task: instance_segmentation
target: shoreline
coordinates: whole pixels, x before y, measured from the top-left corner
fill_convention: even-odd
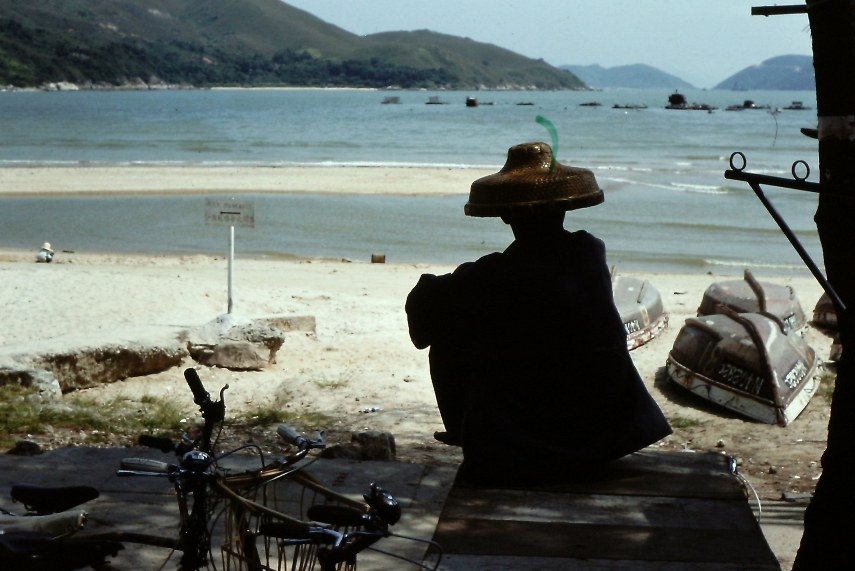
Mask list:
[[[0,166],[0,196],[52,196],[146,194],[181,194],[185,195],[204,194],[287,193],[413,195],[467,194],[473,180],[495,172],[500,167],[490,168],[455,166],[201,166],[197,165],[177,166],[126,165],[81,166]]]
[[[430,436],[442,427],[431,382],[427,351],[416,350],[409,339],[404,303],[422,273],[446,273],[454,266],[311,259],[291,260],[239,258],[235,263],[234,314],[240,318],[313,316],[317,328],[313,333],[290,331],[273,365],[258,372],[203,367],[202,375],[211,386],[231,385],[229,400],[235,411],[261,406],[299,407],[308,415],[298,421],[303,431],[324,428],[309,424],[311,416],[330,419],[328,428],[340,430],[376,430],[393,434],[400,454],[408,460],[447,458]],[[49,264],[35,264],[35,251],[0,248],[0,302],[6,310],[0,338],[0,368],[27,366],[28,356],[73,353],[80,348],[147,344],[200,328],[227,313],[227,264],[224,256],[188,255],[118,255],[90,253],[64,254]],[[712,282],[734,278],[700,272],[688,274],[619,272],[647,279],[660,293],[670,324],[654,340],[631,351],[632,360],[649,391],[676,429],[653,449],[714,452],[732,455],[766,506],[772,504],[772,514],[785,493],[810,493],[819,473],[827,428],[828,397],[818,393],[799,417],[787,428],[750,421],[688,398],[665,379],[664,371],[670,349],[686,318],[694,317],[704,291]],[[186,399],[186,387],[176,367],[163,372],[135,377],[71,393],[64,398],[92,399],[107,406],[116,399],[144,405],[147,396]],[[788,570],[801,534],[800,520],[781,522],[772,517],[762,523],[774,553]],[[790,285],[795,291],[809,316],[822,290],[811,276],[767,279],[761,280]],[[829,355],[830,338],[810,326],[803,333],[822,361]],[[49,433],[32,435],[31,440],[50,443],[53,436]],[[181,366],[199,366],[189,359]]]

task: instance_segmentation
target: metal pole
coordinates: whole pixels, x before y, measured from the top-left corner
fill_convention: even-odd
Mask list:
[[[796,14],[807,13],[807,5],[787,5],[785,6],[764,6],[752,7],[751,11],[751,15],[757,15],[766,16],[777,15]]]
[[[229,242],[228,265],[228,314],[231,314],[233,309],[233,270],[234,248],[234,226],[230,226]]]
[[[823,289],[829,296],[839,314],[843,314],[846,309],[845,305],[835,290],[828,281],[790,228],[771,203],[767,198],[758,183],[754,181],[749,181],[749,184],[761,202],[778,225],[796,251]]]

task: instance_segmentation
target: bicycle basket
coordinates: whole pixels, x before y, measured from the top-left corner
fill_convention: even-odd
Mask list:
[[[319,569],[318,554],[325,542],[307,532],[315,524],[308,517],[309,508],[320,505],[343,506],[362,511],[366,509],[365,505],[324,487],[310,476],[300,471],[276,473],[277,469],[267,469],[251,474],[243,474],[221,478],[217,482],[220,493],[227,498],[223,517],[225,534],[221,551],[224,571],[236,571],[246,569],[264,571],[307,571]],[[355,530],[357,526],[333,525],[324,527],[345,534]],[[355,561],[338,563],[336,570],[350,571],[356,568]]]

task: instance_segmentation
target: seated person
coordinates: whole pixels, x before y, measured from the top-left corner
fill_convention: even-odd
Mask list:
[[[45,242],[39,251],[36,255],[36,263],[50,263],[52,260],[54,255],[54,251],[51,247],[50,242]]]
[[[465,212],[469,216],[497,216],[511,226],[515,240],[504,252],[490,254],[442,276],[423,274],[405,303],[411,339],[418,349],[430,346],[429,363],[437,401],[447,433],[438,438],[462,446],[464,458],[458,477],[475,484],[510,485],[553,483],[586,476],[592,469],[650,445],[671,433],[671,428],[644,385],[630,357],[623,324],[615,306],[603,242],[584,231],[568,232],[563,226],[566,211],[601,204],[603,195],[590,171],[556,164],[550,147],[542,142],[513,146],[501,171],[473,182]]]

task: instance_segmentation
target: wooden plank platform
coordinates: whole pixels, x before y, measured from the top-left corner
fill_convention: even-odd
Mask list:
[[[567,485],[526,489],[494,489],[470,487],[456,480],[443,507],[434,537],[444,549],[440,569],[447,571],[595,569],[734,571],[739,570],[780,571],[780,566],[766,541],[748,503],[742,484],[729,470],[726,456],[712,453],[649,452],[645,450],[622,459],[603,471]]]

